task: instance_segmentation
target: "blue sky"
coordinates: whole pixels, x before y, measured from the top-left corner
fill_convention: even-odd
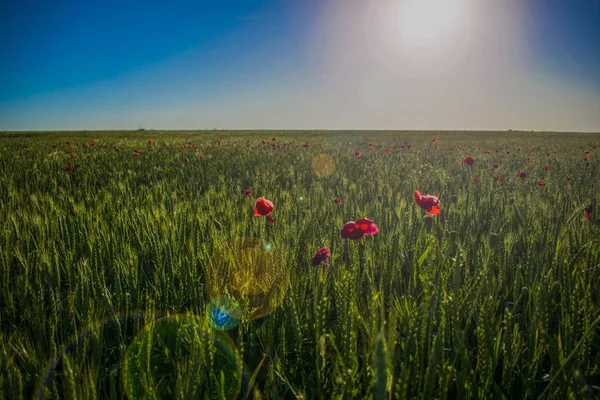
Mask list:
[[[515,129],[600,131],[600,0],[487,0],[423,0],[418,7],[410,5],[416,0],[334,0],[186,1],[180,0],[76,1],[0,0],[0,130],[106,129],[211,129]]]

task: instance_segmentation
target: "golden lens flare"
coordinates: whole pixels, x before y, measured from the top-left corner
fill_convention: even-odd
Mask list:
[[[319,177],[327,177],[331,175],[335,170],[336,165],[335,161],[333,157],[327,154],[320,154],[312,159],[312,169],[315,174]]]
[[[222,389],[227,398],[237,398],[242,387],[243,367],[242,360],[229,336],[223,332],[211,330],[204,318],[192,315],[172,315],[151,320],[137,335],[127,350],[123,362],[122,370],[125,393],[130,400],[145,399],[150,397],[165,398],[175,398],[178,394],[173,389],[178,384],[193,375],[197,386],[188,388],[188,396],[195,398],[208,395],[217,397],[220,372],[224,378],[225,385]]]
[[[211,299],[215,299],[219,296],[232,296],[239,301],[243,320],[252,320],[264,317],[281,305],[285,296],[289,280],[288,270],[283,266],[278,253],[272,245],[268,251],[269,244],[260,238],[252,237],[237,237],[228,242],[217,245],[207,269],[206,283],[208,292]]]

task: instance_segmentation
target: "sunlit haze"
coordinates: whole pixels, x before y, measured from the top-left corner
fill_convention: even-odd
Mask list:
[[[0,42],[0,130],[121,129],[391,129],[600,131],[600,2],[592,0],[561,1],[473,0],[292,0],[211,2],[205,1],[67,1],[53,2],[0,0],[0,34],[7,39]]]

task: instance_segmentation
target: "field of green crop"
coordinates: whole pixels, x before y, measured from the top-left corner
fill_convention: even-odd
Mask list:
[[[521,132],[220,132],[135,132],[3,133],[0,142],[0,399],[135,399],[174,398],[352,399],[600,398],[600,216],[595,205],[600,199],[600,135]],[[343,224],[363,218],[371,219],[379,231],[353,240],[341,236]],[[440,212],[432,217],[414,201],[415,190],[438,197]],[[253,216],[260,196],[273,203],[271,215]],[[325,246],[331,256],[313,262],[314,255]],[[464,162],[468,155],[476,160],[471,166]]]

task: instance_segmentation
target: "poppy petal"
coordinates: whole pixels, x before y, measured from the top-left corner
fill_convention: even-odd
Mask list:
[[[366,235],[371,235],[376,233],[379,231],[377,225],[373,223],[371,223],[369,227],[364,233]]]
[[[437,215],[440,211],[440,207],[438,205],[434,205],[429,209],[427,210],[427,214],[432,215]]]

